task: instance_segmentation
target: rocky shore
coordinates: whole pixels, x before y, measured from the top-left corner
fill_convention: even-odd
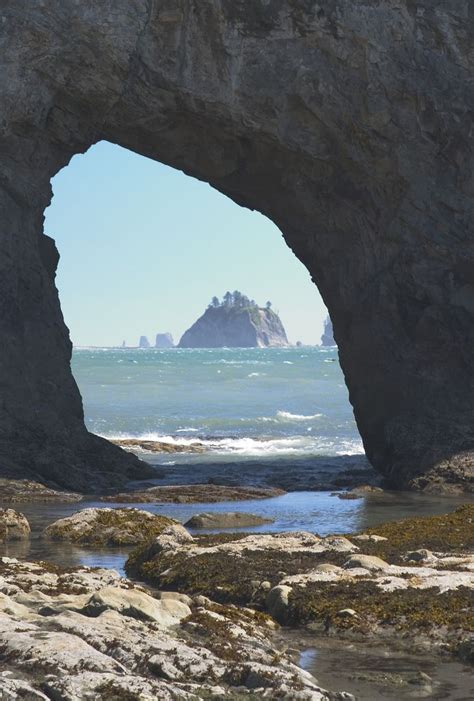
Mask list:
[[[251,605],[269,613],[281,624],[302,627],[318,633],[360,639],[391,639],[471,658],[474,620],[474,505],[466,505],[445,516],[414,519],[384,524],[360,534],[321,537],[307,532],[250,535],[234,534],[192,537],[180,526],[172,526],[166,533],[133,552],[126,565],[129,574],[160,586],[193,594],[199,592],[224,604]]]
[[[253,610],[220,605],[202,596],[189,597],[169,592],[151,592],[122,578],[112,570],[82,568],[69,571],[43,563],[22,562],[5,557],[0,560],[0,698],[12,699],[77,701],[81,699],[100,699],[104,701],[148,701],[155,699],[166,701],[201,699],[253,699],[262,698],[314,701],[352,698],[346,694],[332,694],[320,689],[313,677],[297,666],[283,650],[277,648],[273,639],[275,625],[271,619]]]
[[[136,701],[188,699],[261,698],[316,701],[354,698],[349,693],[325,691],[314,677],[298,665],[298,651],[310,638],[352,642],[356,645],[383,645],[393,650],[462,660],[465,664],[474,662],[474,505],[467,504],[446,515],[389,522],[359,533],[322,536],[305,532],[257,533],[222,533],[194,536],[177,521],[134,508],[86,508],[46,526],[41,536],[53,549],[59,540],[93,550],[135,544],[126,564],[129,580],[110,569],[83,567],[66,568],[46,562],[21,561],[11,557],[0,557],[0,699],[95,699]],[[29,522],[17,510],[0,510],[0,533],[5,540],[30,538]],[[415,674],[413,678],[421,685],[425,677]],[[235,520],[235,512],[220,515]]]

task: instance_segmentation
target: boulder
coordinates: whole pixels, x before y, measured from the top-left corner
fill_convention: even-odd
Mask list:
[[[362,543],[367,542],[378,543],[388,541],[388,538],[374,534],[361,534],[359,535],[352,536],[352,539]]]
[[[143,510],[131,508],[88,508],[50,524],[44,531],[44,537],[53,540],[58,540],[83,545],[105,546],[134,545],[144,542],[161,533],[176,522],[169,518],[152,514]]]
[[[0,509],[0,543],[3,542],[13,541],[27,539],[30,535],[31,530],[28,521],[24,515],[12,509],[8,508],[9,509]]]
[[[250,513],[238,512],[213,512],[209,513],[199,513],[190,518],[184,525],[189,528],[200,529],[214,529],[243,528],[257,526],[273,522],[273,519],[265,518]]]
[[[438,558],[434,554],[434,553],[427,549],[423,548],[421,549],[409,552],[406,554],[406,558],[408,561],[419,562],[435,562]]]
[[[390,565],[382,559],[376,556],[361,554],[353,554],[344,565],[345,569],[362,568],[371,571],[381,571],[390,567]]]
[[[292,591],[292,587],[285,585],[277,585],[270,590],[266,599],[266,606],[269,613],[277,620],[284,620],[289,602],[289,596]]]
[[[122,615],[143,620],[151,620],[166,628],[177,624],[192,613],[189,606],[181,601],[171,598],[163,598],[158,600],[148,594],[137,589],[122,589],[115,587],[106,587],[98,591],[94,592],[86,603],[81,612],[87,615],[96,616],[106,610],[114,610]]]

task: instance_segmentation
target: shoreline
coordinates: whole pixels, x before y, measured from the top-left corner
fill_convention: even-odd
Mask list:
[[[422,663],[428,654],[451,671],[448,661],[455,651],[465,665],[474,661],[470,623],[464,635],[451,614],[466,607],[473,597],[472,585],[459,584],[474,572],[472,533],[469,523],[474,509],[472,505],[457,510],[450,515],[383,523],[365,530],[363,534],[349,533],[321,538],[307,533],[252,534],[227,532],[191,536],[180,526],[186,537],[174,547],[171,533],[165,536],[166,548],[151,569],[141,570],[144,564],[155,562],[138,549],[129,558],[128,570],[132,577],[126,587],[145,592],[155,600],[165,590],[173,600],[192,602],[185,626],[195,630],[223,617],[223,627],[216,624],[211,637],[198,638],[199,644],[226,664],[235,669],[236,661],[228,660],[228,625],[243,625],[247,632],[247,661],[252,665],[257,664],[254,655],[264,636],[269,646],[282,662],[283,668],[289,663],[300,665],[306,650],[316,650],[316,657],[309,669],[315,674],[324,648],[329,650],[320,681],[331,689],[335,661],[342,650],[347,658],[359,651],[362,657],[381,644],[393,655],[403,658],[414,655]],[[70,609],[72,592],[54,584],[59,581],[81,582],[89,596],[96,595],[88,588],[96,570],[80,566],[65,569],[55,564],[27,564],[28,556],[17,561],[2,556],[0,578],[4,583],[0,599],[4,612],[15,620],[17,626],[39,626],[55,650],[49,632],[62,627],[64,616],[79,607],[74,602]],[[429,696],[427,689],[435,690],[450,682],[425,673],[385,672],[382,657],[379,661],[382,671],[371,675],[366,669],[345,678],[349,689],[379,690],[386,687],[388,700],[392,688],[423,691]],[[42,590],[54,599],[48,603],[48,625],[44,629],[44,614],[32,609],[31,597],[15,593],[34,577],[39,566],[46,589]],[[386,610],[396,617],[390,624],[377,622],[380,613],[376,587],[386,580],[398,582],[397,586],[381,594]],[[110,635],[102,626],[112,609],[108,602],[86,639],[94,649],[95,641]],[[123,589],[112,570],[101,569],[97,586],[100,591],[105,587]],[[433,608],[438,596],[432,587],[422,585],[425,573],[447,588],[438,607]],[[138,675],[142,689],[153,688],[157,681],[155,672]],[[301,699],[334,699],[308,686]],[[138,685],[136,672],[130,669],[126,681],[129,691]],[[269,613],[281,626],[269,630],[267,620],[257,617]],[[141,647],[151,631],[144,625],[135,644]],[[182,683],[176,671],[166,683],[170,689]],[[114,666],[118,653],[109,642],[106,650]],[[47,541],[50,554],[62,545],[56,541]],[[60,674],[54,683],[58,689],[65,687],[66,681]],[[83,504],[65,504],[70,512],[77,512]],[[397,622],[397,616],[409,614],[412,618],[402,624]],[[84,633],[74,624],[73,636],[83,639]],[[250,688],[241,688],[242,698],[252,698]],[[257,612],[249,629],[248,608]],[[80,684],[98,683],[96,679],[81,677]],[[355,557],[360,559],[348,570],[344,563]],[[77,673],[70,670],[71,684],[79,683]],[[233,568],[234,557],[243,557],[236,572]],[[20,667],[10,666],[13,676],[22,670],[19,649]],[[412,611],[426,611],[417,623]],[[78,612],[73,615],[85,625],[84,613]],[[284,596],[269,604],[275,591]],[[81,547],[90,550],[92,556],[97,550],[84,543]],[[279,685],[285,684],[285,672],[281,670]],[[323,607],[318,614],[312,601]],[[280,698],[295,699],[300,697],[288,695]],[[153,542],[159,543],[162,537],[158,535]],[[145,577],[150,584],[139,584]],[[116,547],[108,550],[112,558]],[[226,689],[222,697],[234,692]],[[408,597],[401,588],[407,585]],[[440,540],[440,528],[446,533]],[[349,588],[345,594],[340,584]],[[303,674],[303,688],[308,680]],[[256,547],[255,557],[248,558]],[[111,677],[114,689],[117,678]],[[126,626],[132,625],[126,615]],[[235,621],[242,616],[245,623]],[[13,683],[11,674],[6,681]],[[196,683],[188,678],[186,684]]]

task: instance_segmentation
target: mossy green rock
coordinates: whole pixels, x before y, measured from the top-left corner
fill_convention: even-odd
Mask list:
[[[58,520],[47,527],[44,532],[45,537],[52,540],[59,540],[82,545],[105,546],[136,545],[147,541],[159,535],[168,527],[175,524],[175,521],[166,517],[152,514],[143,510],[131,508],[89,508],[80,511],[69,517]]]

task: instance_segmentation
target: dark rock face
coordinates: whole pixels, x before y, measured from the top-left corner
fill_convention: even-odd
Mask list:
[[[95,2],[4,0],[1,10],[0,119],[0,462],[2,473],[45,479],[64,486],[99,485],[145,473],[143,463],[85,432],[80,394],[70,372],[71,347],[54,283],[56,248],[42,232],[43,212],[51,200],[50,178],[74,156],[103,138],[174,167],[209,183],[241,205],[258,210],[278,224],[289,246],[310,271],[330,312],[355,415],[369,458],[391,485],[430,484],[430,479],[470,480],[474,461],[474,202],[472,115],[474,104],[474,8],[471,0],[378,0],[330,0],[322,4],[284,0],[179,0]]]
[[[155,348],[164,349],[175,347],[174,346],[173,336],[169,333],[157,333],[155,341]]]
[[[333,333],[333,326],[330,317],[327,317],[324,323],[324,328],[323,333],[321,337],[321,345],[326,347],[330,347],[335,345],[335,341]]]
[[[183,334],[178,347],[183,348],[210,348],[231,347],[236,348],[288,346],[288,340],[280,318],[273,310],[254,307],[250,308],[222,307],[209,307],[201,317]]]

